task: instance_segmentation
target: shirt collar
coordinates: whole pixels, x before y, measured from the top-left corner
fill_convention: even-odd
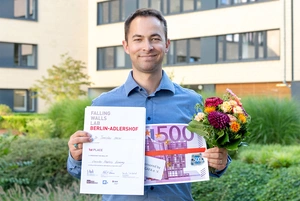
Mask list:
[[[155,93],[161,90],[166,90],[171,91],[174,95],[175,93],[175,88],[172,81],[171,81],[163,69],[162,71],[162,78],[160,83],[158,87],[154,93]],[[132,74],[132,70],[129,74],[127,79],[125,83],[124,84],[125,91],[127,96],[129,96],[131,92],[135,89],[140,88],[140,87],[135,81],[133,78]]]

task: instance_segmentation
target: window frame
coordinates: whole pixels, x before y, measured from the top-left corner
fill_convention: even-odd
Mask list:
[[[15,1],[12,2],[12,15],[10,16],[0,16],[0,18],[4,18],[20,20],[31,21],[38,21],[38,0],[32,0],[33,8],[33,12],[34,18],[31,18],[30,15],[30,0],[25,0],[26,2],[25,4],[26,8],[24,8],[25,12],[25,16],[23,17],[15,17]]]
[[[0,68],[13,68],[30,69],[37,69],[38,64],[38,47],[36,44],[22,43],[14,43],[4,42],[0,41],[0,43],[2,43],[11,44],[13,47],[13,54],[12,52],[13,57],[11,58],[12,60],[12,65],[0,65]],[[31,65],[23,65],[22,62],[22,45],[31,45],[34,57],[34,65],[30,66]],[[16,49],[18,50],[17,54],[18,58],[17,57],[18,63],[17,65],[15,61],[16,56],[15,47],[19,47]]]
[[[216,37],[217,43],[217,49],[216,53],[217,63],[232,62],[256,61],[261,60],[278,60],[280,59],[280,55],[271,57],[267,54],[267,32],[270,31],[274,31],[276,30],[280,32],[280,29],[274,29],[270,30],[267,30],[251,32],[236,33],[232,33],[224,35],[219,35]],[[254,35],[254,58],[242,58],[243,52],[243,46],[242,35],[247,33],[253,33]],[[238,59],[228,59],[227,56],[227,52],[228,52],[226,48],[228,43],[226,40],[226,36],[229,35],[235,35],[233,34],[238,34],[239,38],[238,47]],[[259,57],[260,54],[259,51],[258,35],[260,32],[263,33],[263,57]],[[220,59],[219,50],[221,48],[222,48],[222,59]],[[280,38],[278,39],[279,47],[280,49]],[[223,40],[219,41],[222,36]],[[219,45],[222,44],[222,47]],[[280,50],[279,48],[279,52],[280,52]]]
[[[30,91],[32,90],[24,89],[13,89],[13,105],[12,110],[15,112],[36,112],[37,110],[37,103],[36,92]],[[24,107],[15,107],[15,94],[18,90],[19,91],[25,92],[24,103]],[[31,107],[30,105],[31,103]],[[30,109],[31,108],[33,109]]]
[[[109,70],[116,70],[125,69],[129,69],[131,68],[131,64],[130,66],[127,66],[127,58],[130,56],[124,51],[123,50],[124,56],[124,66],[117,66],[117,61],[118,57],[117,52],[118,54],[117,48],[123,47],[121,46],[110,46],[108,47],[98,47],[97,50],[97,62],[96,66],[97,66],[96,70],[98,71]],[[107,57],[105,56],[107,48],[113,48],[113,67],[111,68],[106,68],[106,61]]]

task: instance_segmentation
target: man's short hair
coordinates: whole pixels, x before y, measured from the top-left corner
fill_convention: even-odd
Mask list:
[[[135,12],[129,15],[124,24],[125,40],[128,41],[128,34],[131,22],[137,17],[145,17],[150,16],[155,17],[162,23],[164,27],[165,38],[166,42],[168,38],[167,35],[167,23],[164,17],[160,11],[154,9],[148,8],[142,8],[135,11]]]

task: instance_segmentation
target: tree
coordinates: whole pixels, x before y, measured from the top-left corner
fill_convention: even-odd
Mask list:
[[[93,83],[89,81],[89,76],[83,72],[85,68],[85,63],[79,60],[76,60],[64,53],[61,57],[62,62],[57,66],[54,65],[46,71],[48,72],[48,77],[42,76],[42,80],[37,80],[37,84],[34,84],[31,89],[33,92],[37,92],[36,96],[42,99],[46,100],[47,103],[51,103],[53,101],[59,101],[67,99],[76,99],[88,93],[81,88],[84,86],[89,86]]]

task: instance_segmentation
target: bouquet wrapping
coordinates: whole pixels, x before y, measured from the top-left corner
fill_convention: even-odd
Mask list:
[[[245,145],[246,143],[242,141],[251,133],[248,130],[248,126],[251,120],[250,116],[245,110],[242,105],[241,99],[237,96],[228,88],[222,99],[218,97],[210,97],[204,100],[204,104],[200,103],[196,104],[196,108],[198,113],[194,115],[193,120],[189,123],[187,128],[188,130],[204,137],[207,143],[208,147],[216,147],[225,148],[228,150],[237,150],[239,146]]]

